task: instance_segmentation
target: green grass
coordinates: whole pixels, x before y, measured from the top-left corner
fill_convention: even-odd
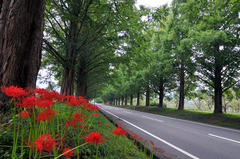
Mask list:
[[[106,117],[99,113],[99,116],[97,116],[92,120],[88,123],[88,128],[86,132],[84,131],[80,137],[80,141],[79,145],[83,144],[85,141],[83,136],[88,136],[89,133],[96,131],[103,135],[105,139],[104,142],[99,144],[98,149],[98,159],[102,159],[107,157],[109,159],[122,159],[126,158],[137,159],[141,159],[150,158],[145,154],[139,150],[137,146],[133,144],[133,140],[129,140],[126,136],[115,137],[115,134],[111,132],[115,129],[115,125],[109,121]],[[13,136],[12,117],[12,111],[5,113],[0,113],[0,120],[1,118],[0,127],[0,159],[3,158],[7,159],[11,157],[11,153]],[[88,144],[83,147],[79,148],[78,152],[81,153],[80,158],[84,158],[91,159],[96,158],[97,146],[93,144]],[[61,130],[65,129],[65,121],[71,112],[69,109],[69,106],[63,105],[59,105],[61,108],[61,119],[60,123],[62,123],[60,126]],[[68,137],[70,141],[64,142],[70,147],[76,147],[77,131],[82,131],[80,130],[72,129],[71,133],[67,134],[66,138]],[[28,158],[27,154],[30,148],[23,148],[26,153],[23,158]],[[88,110],[84,110],[81,106],[80,108],[86,115]],[[76,107],[72,112],[76,112],[79,108]],[[29,127],[26,122],[26,132]],[[20,151],[18,149],[18,156],[20,155]],[[105,125],[108,123],[108,126]]]
[[[182,119],[199,122],[208,124],[215,125],[232,128],[236,129],[240,129],[240,115],[238,114],[214,114],[211,112],[207,112],[195,110],[178,110],[174,108],[160,108],[156,106],[131,106],[127,105],[129,106],[117,106],[119,107],[136,110],[139,111],[151,113],[166,116]]]

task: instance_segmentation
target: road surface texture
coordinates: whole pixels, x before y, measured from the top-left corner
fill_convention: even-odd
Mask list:
[[[159,158],[180,159],[240,159],[240,131],[238,130],[221,127],[184,120],[167,117],[163,116],[126,109],[97,104],[100,108],[101,112],[104,114],[116,123],[121,122],[123,128],[131,133],[135,133],[139,136],[143,137],[145,141],[146,140],[154,142],[154,150]]]

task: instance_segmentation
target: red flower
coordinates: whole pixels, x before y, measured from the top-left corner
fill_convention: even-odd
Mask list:
[[[94,105],[93,104],[90,108],[92,111],[97,110],[99,110],[99,107]]]
[[[52,105],[56,103],[54,102],[50,99],[44,99],[46,100],[42,100],[42,101],[38,103],[38,107],[43,108],[50,108],[51,104]]]
[[[80,105],[86,105],[88,102],[88,100],[81,96],[78,96],[80,97],[76,97],[79,99],[80,103]]]
[[[123,124],[121,123],[117,123],[118,126],[121,126]]]
[[[97,145],[102,142],[103,142],[103,136],[102,136],[97,132],[94,132],[90,133],[88,137],[85,137],[86,141],[90,142],[89,143],[89,144],[92,143],[96,145]]]
[[[43,121],[48,120],[48,121],[55,116],[55,112],[51,109],[46,109],[46,110],[39,114],[39,115],[36,119],[37,121],[41,121],[39,120]]]
[[[11,96],[12,98],[16,98],[14,97],[18,98],[22,96],[26,96],[28,94],[22,89],[24,88],[20,88],[16,86],[17,87],[13,86],[9,86],[11,87],[3,87],[1,88],[4,93],[8,96]]]
[[[115,128],[113,131],[113,132],[115,135],[116,136],[120,136],[127,135],[127,132],[121,128]]]
[[[134,134],[131,135],[133,136],[130,136],[134,139],[138,137],[137,136],[135,132]]]
[[[96,122],[100,125],[101,123],[101,121]]]
[[[30,108],[31,109],[37,105],[39,104],[38,99],[34,96],[30,96],[28,97],[27,97],[22,100],[22,104],[18,104],[21,106],[25,108]]]
[[[107,123],[104,125],[109,126],[109,124]]]
[[[92,114],[95,116],[99,116],[99,114],[97,113]]]
[[[70,157],[74,156],[74,155],[70,148],[65,148],[62,153],[63,154],[65,155],[62,155],[66,157]],[[66,154],[64,154],[65,152]],[[67,152],[68,153],[66,153],[66,152]]]
[[[143,138],[142,137],[138,137],[138,140],[142,140]]]
[[[150,141],[151,145],[154,146],[154,142],[152,141]]]
[[[27,119],[25,118],[29,117],[30,113],[25,111],[22,113],[22,118]]]
[[[65,126],[67,127],[70,126],[74,128],[76,127],[77,122],[81,122],[82,120],[82,118],[86,117],[83,112],[81,115],[80,113],[78,112],[82,110],[80,109],[73,115],[74,117],[74,118],[69,120],[69,122],[68,120]]]
[[[33,142],[33,148],[34,146],[37,150],[41,151],[43,150],[47,151],[51,151],[52,147],[55,145],[56,139],[53,139],[50,134],[45,134],[41,135],[38,139]]]

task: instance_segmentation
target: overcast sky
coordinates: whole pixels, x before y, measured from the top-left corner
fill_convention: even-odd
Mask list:
[[[167,2],[169,6],[170,5],[172,1],[173,0],[137,0],[137,3],[135,4],[140,5],[144,5],[148,7],[159,7],[161,5],[167,4]]]

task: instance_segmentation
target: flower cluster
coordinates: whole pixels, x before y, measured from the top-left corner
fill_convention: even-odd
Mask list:
[[[89,144],[92,143],[96,145],[97,145],[102,142],[104,141],[103,135],[102,137],[98,132],[93,132],[89,134],[87,138],[86,136],[85,139],[88,143],[89,141]]]
[[[115,128],[113,131],[113,132],[115,135],[116,136],[122,136],[127,135],[127,133],[124,129],[120,128]]]
[[[33,148],[34,147],[39,151],[43,151],[43,150],[47,151],[51,151],[51,150],[56,143],[55,143],[57,139],[53,139],[51,135],[49,134],[44,134],[40,136],[39,137],[39,138],[33,142],[32,146],[33,144]]]

